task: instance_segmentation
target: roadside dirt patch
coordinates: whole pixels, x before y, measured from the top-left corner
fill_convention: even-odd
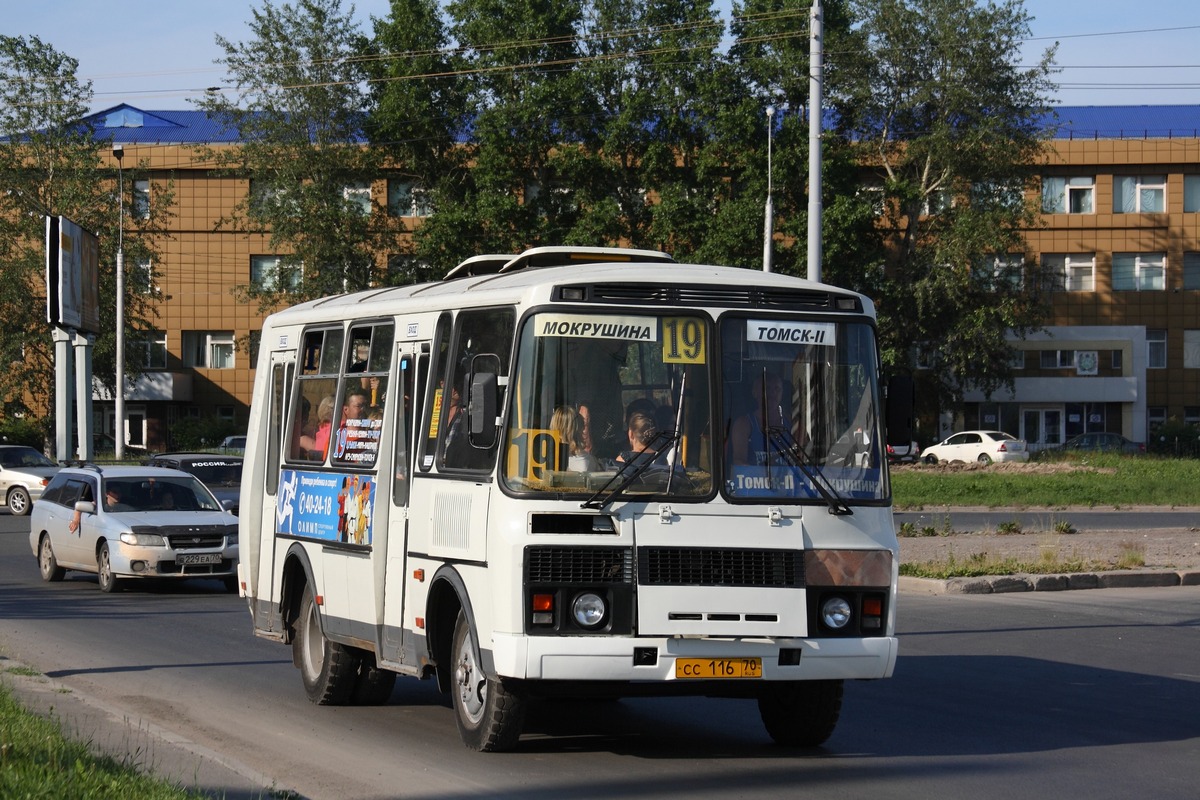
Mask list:
[[[959,561],[981,552],[999,558],[1014,558],[1023,561],[1038,561],[1052,555],[1061,561],[1079,559],[1114,565],[1119,561],[1123,550],[1132,549],[1142,552],[1146,569],[1200,569],[1200,528],[1168,528],[1160,529],[1106,531],[1098,530],[1076,533],[1060,533],[1052,531],[1035,531],[1018,533],[970,532],[933,536],[900,537],[899,542],[901,563],[945,562],[950,556]]]

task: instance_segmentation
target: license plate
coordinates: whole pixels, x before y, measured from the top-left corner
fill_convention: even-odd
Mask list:
[[[762,678],[761,657],[748,657],[746,658],[716,659],[700,658],[677,658],[675,662],[675,678],[688,679]]]
[[[198,565],[219,564],[222,560],[221,554],[217,553],[204,553],[200,554],[177,554],[176,560],[179,565]]]

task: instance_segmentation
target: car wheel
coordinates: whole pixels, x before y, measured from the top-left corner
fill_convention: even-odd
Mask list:
[[[460,611],[454,630],[451,661],[452,699],[458,728],[463,742],[473,750],[491,752],[511,750],[518,742],[523,724],[526,706],[526,700],[513,683],[487,676],[481,664],[470,623],[465,614]]]
[[[59,566],[52,549],[49,535],[44,534],[40,541],[38,557],[40,573],[43,580],[47,582],[53,582],[62,581],[66,570]]]
[[[993,463],[992,459],[989,455],[985,453],[981,453],[978,457],[977,461],[982,465],[989,465]]]
[[[346,705],[350,700],[357,676],[358,660],[348,647],[326,639],[321,628],[319,613],[311,586],[306,586],[301,601],[293,638],[293,660],[301,672],[302,679],[307,695],[312,702],[319,705]]]
[[[99,587],[102,592],[112,593],[120,589],[120,581],[114,574],[112,570],[110,553],[108,543],[101,544],[97,557],[97,572]]]
[[[926,464],[935,465],[938,463],[938,456],[930,454],[924,457],[924,461]]]
[[[7,498],[7,505],[12,515],[17,516],[24,516],[30,513],[31,507],[31,502],[29,493],[23,486],[14,486],[9,492]]]
[[[758,702],[761,718],[768,733],[777,744],[794,747],[816,747],[826,741],[833,732],[839,719],[843,692],[843,682],[839,680],[767,682],[760,691]]]

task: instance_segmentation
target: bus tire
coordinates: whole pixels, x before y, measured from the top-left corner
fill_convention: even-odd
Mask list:
[[[359,661],[352,699],[354,705],[374,706],[386,704],[390,697],[394,687],[397,676],[395,672],[378,667],[375,662],[375,655],[369,652],[363,651],[359,653]]]
[[[318,610],[311,587],[306,584],[295,625],[295,634],[293,638],[293,661],[300,668],[302,680],[308,697],[313,703],[320,705],[346,705],[350,700],[357,676],[358,660],[350,648],[327,640],[322,633]]]
[[[465,613],[460,610],[454,631],[452,649],[452,701],[461,738],[468,747],[474,750],[488,752],[508,751],[515,747],[520,735],[526,707],[526,700],[514,683],[487,676],[483,671],[470,623]]]
[[[770,682],[764,685],[758,699],[760,715],[767,732],[777,744],[792,747],[816,747],[825,742],[834,731],[840,715],[843,692],[843,680]]]

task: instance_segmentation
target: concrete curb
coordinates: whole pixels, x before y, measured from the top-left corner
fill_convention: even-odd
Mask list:
[[[964,578],[932,579],[900,576],[898,588],[901,592],[932,595],[951,594],[986,594],[1035,591],[1060,591],[1090,589],[1200,586],[1200,571],[1192,570],[1173,571],[1131,570],[1067,574],[986,576]]]

